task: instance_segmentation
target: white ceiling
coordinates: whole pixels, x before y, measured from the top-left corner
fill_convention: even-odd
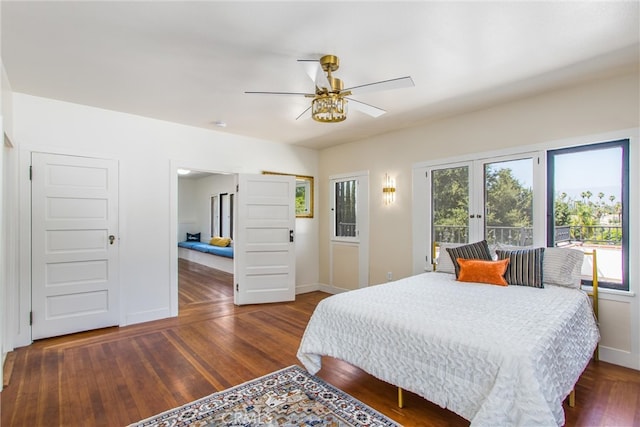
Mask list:
[[[412,124],[605,75],[611,75],[638,66],[640,24],[639,1],[428,2],[206,1],[178,2],[154,1],[97,2],[93,1],[1,1],[2,59],[14,91],[264,139],[321,148],[389,131]],[[313,84],[296,60],[318,58],[325,53],[340,56],[342,66],[334,75],[342,79],[346,87],[411,75],[416,87],[360,95],[354,98],[389,111],[376,120],[353,109],[344,123],[324,124],[296,117],[309,106],[310,100],[304,97],[251,95],[244,91],[274,91],[313,92]],[[214,126],[216,119],[228,123],[226,129]]]

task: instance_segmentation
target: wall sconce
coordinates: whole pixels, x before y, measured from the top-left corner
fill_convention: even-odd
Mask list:
[[[395,193],[396,189],[394,180],[387,174],[385,175],[383,187],[382,192],[383,190],[383,201],[385,205],[389,205],[395,202]]]

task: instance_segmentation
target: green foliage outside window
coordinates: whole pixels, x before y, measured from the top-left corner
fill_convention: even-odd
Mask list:
[[[531,188],[525,188],[513,175],[512,170],[508,168],[498,169],[487,168],[485,180],[486,180],[486,223],[492,226],[527,227],[532,226],[532,206],[533,194]],[[449,225],[460,226],[467,226],[469,214],[468,197],[469,192],[468,183],[468,169],[464,167],[434,171],[432,186],[433,201],[434,225],[439,226]]]
[[[555,226],[571,226],[571,238],[575,240],[588,241],[600,241],[612,243],[620,243],[622,239],[622,230],[621,226],[622,214],[622,205],[615,195],[605,195],[602,191],[595,196],[591,191],[587,190],[580,193],[580,197],[574,198],[563,192],[555,196],[554,204]]]
[[[469,188],[467,167],[460,167],[434,171],[433,176],[432,190],[433,206],[433,224],[437,226],[451,225],[456,226],[467,226],[469,213],[468,198]]]
[[[619,244],[622,240],[622,205],[615,195],[610,195],[600,192],[596,195],[588,190],[581,192],[579,197],[573,198],[564,192],[557,195],[554,202],[555,227],[570,226],[570,239],[575,241],[592,242],[605,242],[609,244]],[[488,228],[511,227],[531,228],[533,224],[532,210],[533,192],[531,188],[524,187],[514,175],[510,168],[495,168],[487,167],[485,171],[485,222]],[[434,171],[432,184],[433,214],[433,223],[435,227],[457,227],[467,230],[469,218],[468,193],[468,167],[459,167]]]
[[[307,198],[306,193],[306,187],[302,186],[296,186],[296,195],[295,199],[296,209],[296,214],[306,213],[308,208],[306,202]]]
[[[487,166],[485,171],[486,199],[485,213],[486,217],[486,224],[491,226],[520,227],[531,227],[533,223],[532,212],[533,192],[531,188],[525,188],[513,175],[512,170],[508,168],[496,169]]]

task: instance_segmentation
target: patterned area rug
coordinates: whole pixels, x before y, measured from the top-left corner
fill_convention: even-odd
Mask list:
[[[233,426],[252,427],[291,426],[338,427],[360,426],[365,427],[388,427],[400,425],[349,395],[307,372],[299,366],[291,366],[286,368],[240,385],[214,394],[131,425],[128,427],[156,426],[160,427],[179,426],[201,427],[208,426]]]

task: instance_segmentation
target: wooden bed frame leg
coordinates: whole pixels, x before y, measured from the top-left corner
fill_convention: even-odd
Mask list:
[[[402,388],[398,387],[398,406],[399,408],[403,408],[404,407],[403,390]]]
[[[569,407],[575,407],[575,389],[574,389],[570,392],[569,397]]]

